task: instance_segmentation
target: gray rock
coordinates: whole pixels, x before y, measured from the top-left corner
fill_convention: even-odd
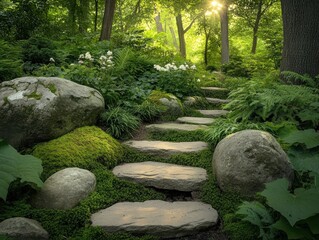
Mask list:
[[[77,205],[78,203],[89,195],[95,189],[96,181],[94,174],[87,170],[78,168],[66,168],[54,174],[47,179],[44,183],[44,185],[40,191],[36,194],[32,200],[32,205],[38,208],[61,209],[70,209]]]
[[[181,103],[178,98],[173,95],[170,95],[170,98],[160,98],[159,100],[163,105],[167,107],[167,112],[176,115],[182,115],[183,113],[183,108]]]
[[[177,142],[155,141],[126,141],[128,142],[124,142],[124,144],[137,150],[151,154],[160,155],[168,155],[186,153],[192,153],[199,152],[208,148],[208,144],[204,142]]]
[[[195,117],[181,117],[177,119],[178,122],[194,124],[201,125],[211,125],[215,120],[211,118]]]
[[[156,200],[150,200],[152,201],[138,202],[128,202],[118,203],[106,209],[99,211],[91,216],[92,225],[102,227],[107,232],[112,232],[123,231],[135,233],[139,233],[156,235],[162,238],[178,237],[193,234],[201,230],[206,229],[216,224],[218,220],[218,212],[209,205],[199,202],[167,202]]]
[[[227,113],[230,111],[222,110],[196,110],[205,116],[208,117],[219,117],[227,115]]]
[[[170,123],[153,124],[147,125],[146,128],[147,130],[154,131],[166,131],[170,130],[181,131],[193,131],[202,130],[207,128],[207,126],[203,125],[188,124],[174,123],[168,122]]]
[[[293,170],[286,154],[273,136],[266,132],[255,130],[245,130],[228,136],[218,143],[213,156],[213,169],[217,179],[217,182],[221,189],[225,191],[233,191],[238,192],[244,195],[254,195],[255,193],[264,189],[264,184],[279,178],[286,178],[290,181],[293,181]]]
[[[141,184],[145,186],[151,186],[156,188],[163,189],[183,191],[192,191],[199,190],[200,188],[207,179],[207,174],[205,169],[194,167],[183,166],[172,164],[156,162],[149,162],[134,163],[126,164],[114,168],[113,172],[117,177],[136,182]]]
[[[49,239],[49,235],[47,231],[43,229],[43,228],[40,224],[40,223],[35,220],[25,218],[21,217],[16,217],[14,218],[6,219],[0,223],[0,235],[4,235],[17,240],[44,240]]]
[[[203,105],[207,105],[208,103],[206,99],[206,98],[198,96],[188,96],[190,97],[186,97],[185,101],[183,102],[184,106],[189,107],[194,106],[199,104]]]
[[[31,145],[39,142],[53,139],[63,135],[78,127],[95,124],[98,116],[104,109],[104,100],[101,94],[96,90],[64,79],[51,77],[24,77],[0,83],[0,138],[4,138],[12,145],[17,148]]]
[[[207,97],[206,100],[210,103],[218,105],[221,104],[225,104],[230,102],[230,100],[215,98],[211,98]]]

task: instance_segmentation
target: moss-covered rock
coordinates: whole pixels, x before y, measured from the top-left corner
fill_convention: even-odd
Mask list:
[[[108,168],[114,167],[123,156],[124,151],[120,143],[102,130],[96,127],[81,127],[61,137],[48,142],[39,144],[35,146],[31,154],[43,160],[44,178],[63,168],[70,167],[78,167],[86,169],[91,169],[97,162],[101,163]]]
[[[183,115],[184,109],[183,110],[183,105],[179,99],[175,96],[172,94],[167,93],[156,90],[155,90],[153,91],[152,91],[147,100],[148,101],[149,101],[160,106],[164,106],[165,107],[165,111],[164,114],[167,115],[179,116]]]

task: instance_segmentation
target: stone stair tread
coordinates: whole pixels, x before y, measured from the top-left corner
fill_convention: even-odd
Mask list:
[[[203,142],[199,141],[195,142],[178,142],[156,141],[145,141],[147,140],[138,141],[130,140],[132,141],[127,141],[122,144],[124,144],[137,150],[148,153],[153,154],[164,155],[168,155],[186,153],[191,153],[198,152],[204,150],[208,148],[208,143]]]
[[[165,238],[179,237],[189,235],[216,225],[218,219],[218,215],[217,211],[207,204],[200,202],[168,202],[157,200],[150,200],[143,202],[125,202],[117,203],[110,207],[95,213],[91,216],[92,226],[99,226],[107,232],[111,232],[124,231],[134,233],[139,233],[156,235]]]
[[[152,124],[148,125],[147,124],[146,129],[153,131],[164,131],[168,130],[185,131],[191,131],[202,130],[208,127],[205,125],[188,124],[178,123],[166,122],[168,123]]]
[[[196,110],[200,113],[208,117],[219,117],[224,116],[230,112],[226,110]]]
[[[230,102],[230,100],[226,99],[212,98],[206,97],[206,99],[209,103],[216,104],[225,104]]]
[[[228,91],[228,89],[227,88],[213,87],[201,87],[202,90],[211,91]]]
[[[120,178],[131,181],[139,183],[145,186],[149,186],[161,189],[173,190],[189,192],[199,190],[200,188],[207,179],[207,173],[205,169],[197,167],[192,167],[166,163],[147,161],[148,162],[132,163],[125,164],[115,167],[113,170],[113,174]]]
[[[213,123],[216,120],[212,118],[200,117],[181,117],[177,119],[178,122],[187,123],[202,125],[209,125]]]

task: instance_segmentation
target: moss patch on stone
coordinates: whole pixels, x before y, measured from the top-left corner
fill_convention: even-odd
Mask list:
[[[37,100],[40,100],[42,98],[42,94],[38,94],[37,92],[33,92],[30,94],[26,95],[28,99],[29,98],[33,98]]]
[[[56,86],[52,83],[50,83],[50,84],[46,86],[54,95],[57,91],[57,90]]]
[[[44,173],[43,174],[45,178],[58,170],[68,167],[78,167],[87,169],[91,169],[95,163],[101,163],[108,168],[114,167],[122,157],[124,152],[123,148],[120,143],[98,127],[81,127],[57,139],[45,143],[37,144],[34,148],[31,154],[43,160]]]

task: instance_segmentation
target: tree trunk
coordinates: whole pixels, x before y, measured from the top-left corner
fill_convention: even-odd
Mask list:
[[[110,40],[111,36],[113,21],[113,19],[115,11],[116,4],[116,0],[105,0],[105,7],[103,21],[102,25],[102,29],[100,39],[100,41],[105,40]]]
[[[97,31],[97,27],[98,13],[98,0],[95,0],[95,8],[94,23],[94,31],[96,32]]]
[[[258,4],[258,9],[256,17],[254,24],[253,31],[253,40],[251,52],[252,54],[256,54],[257,46],[258,37],[258,33],[260,22],[262,15],[262,10],[263,2],[264,1],[260,0]]]
[[[229,41],[228,22],[228,5],[226,4],[225,3],[224,7],[220,13],[221,25],[221,56],[222,60],[221,63],[224,64],[230,63],[229,62]]]
[[[173,28],[173,27],[170,26],[169,28],[172,36],[173,44],[177,51],[178,49],[179,51],[179,49],[176,36],[175,32]]]
[[[180,53],[182,57],[186,58],[186,50],[185,35],[183,25],[181,13],[176,16],[176,22],[178,31],[179,41],[179,45]]]
[[[281,71],[292,71],[301,74],[308,74],[313,77],[319,75],[319,39],[319,0],[281,0],[282,6],[283,25],[284,35],[284,42],[281,66]]]
[[[89,4],[90,2],[86,0],[80,0],[80,4],[78,7],[78,13],[77,11],[78,19],[79,31],[80,33],[84,33],[88,31],[87,30],[89,26],[89,10],[90,6]]]
[[[209,43],[210,31],[206,32],[205,33],[205,42],[204,57],[204,61],[206,68],[208,64],[208,47]]]
[[[155,18],[154,17],[156,24],[156,28],[158,33],[163,32],[164,32],[160,17],[160,13],[159,12]]]

